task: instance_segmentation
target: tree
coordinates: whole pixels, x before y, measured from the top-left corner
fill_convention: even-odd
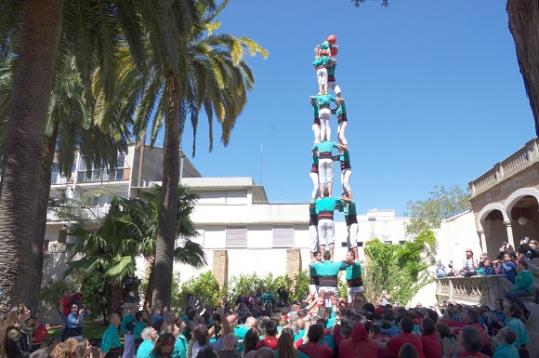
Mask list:
[[[456,186],[452,187],[447,190],[443,186],[439,187],[435,186],[428,199],[424,200],[412,201],[408,203],[408,209],[411,220],[407,228],[407,233],[417,235],[424,231],[439,228],[442,220],[446,219],[470,209],[470,196],[468,192]]]
[[[159,211],[161,206],[162,190],[160,186],[155,186],[151,191],[143,193],[142,199],[132,199],[125,202],[127,204],[126,209],[130,215],[124,219],[127,223],[133,227],[141,243],[141,254],[146,258],[146,269],[145,278],[147,283],[144,307],[152,306],[153,279],[155,272],[155,265],[156,245]],[[198,197],[185,186],[179,186],[177,190],[177,209],[176,214],[177,218],[176,237],[180,237],[182,241],[180,245],[176,246],[174,250],[174,260],[177,262],[190,265],[194,267],[200,267],[206,264],[204,253],[200,245],[192,241],[198,234],[190,217],[196,201]]]
[[[370,302],[377,302],[383,289],[391,295],[393,301],[402,305],[406,305],[420,289],[428,283],[431,279],[428,273],[428,268],[430,264],[425,258],[425,254],[429,252],[429,248],[435,244],[435,238],[433,233],[429,230],[425,230],[418,235],[413,241],[409,241],[399,245],[389,244],[385,244],[376,239],[368,243],[365,248],[365,253],[368,258],[368,262],[366,270],[366,279],[367,297]]]
[[[242,60],[244,52],[266,55],[266,51],[249,38],[238,38],[225,34],[215,35],[211,32],[219,26],[212,21],[229,1],[224,1],[215,9],[212,1],[196,1],[194,6],[188,6],[182,1],[157,1],[151,6],[145,1],[141,17],[148,39],[146,48],[148,75],[145,79],[144,90],[137,111],[136,128],[145,128],[152,122],[152,139],[156,136],[158,130],[164,123],[165,133],[162,197],[157,235],[155,273],[153,281],[153,303],[159,305],[170,305],[172,270],[176,229],[177,188],[179,181],[179,146],[188,113],[193,126],[195,138],[199,112],[205,111],[210,125],[210,151],[212,143],[213,113],[215,113],[222,128],[222,141],[227,146],[234,123],[246,103],[246,93],[253,86],[254,78],[247,64]]]
[[[3,154],[2,169],[2,187],[0,193],[0,263],[2,269],[0,275],[0,312],[5,312],[15,304],[27,301],[30,289],[25,281],[27,274],[27,268],[30,262],[31,240],[35,232],[35,226],[27,224],[35,222],[36,206],[35,199],[38,195],[39,161],[41,157],[48,101],[52,87],[54,66],[61,33],[63,0],[29,0],[24,2],[20,47],[14,74],[13,87],[4,143],[2,149]]]

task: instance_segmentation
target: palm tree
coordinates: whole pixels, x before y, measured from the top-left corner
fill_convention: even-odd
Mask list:
[[[24,5],[20,38],[20,48],[15,68],[13,86],[8,120],[5,126],[5,139],[2,149],[3,154],[2,169],[2,188],[0,192],[0,263],[2,269],[0,275],[0,312],[5,312],[14,304],[26,301],[27,285],[25,281],[30,254],[31,240],[35,232],[35,227],[27,224],[34,222],[36,210],[35,198],[38,194],[39,162],[41,155],[49,95],[52,88],[54,66],[61,33],[63,0],[26,0]]]
[[[268,53],[255,42],[247,38],[238,38],[225,34],[214,35],[213,31],[219,26],[213,21],[229,1],[224,1],[215,9],[209,1],[196,1],[196,7],[189,9],[193,21],[187,23],[184,19],[187,10],[182,11],[178,1],[160,2],[151,8],[145,8],[143,20],[148,35],[147,66],[148,75],[145,79],[144,89],[138,109],[138,115],[135,121],[135,128],[146,128],[152,123],[151,136],[154,140],[160,128],[164,123],[165,132],[162,201],[159,215],[156,246],[155,274],[153,278],[153,303],[159,305],[170,305],[172,268],[176,235],[177,217],[175,212],[177,205],[177,188],[179,180],[179,148],[185,122],[188,114],[192,123],[195,139],[199,113],[205,110],[210,126],[210,151],[213,143],[213,113],[215,113],[222,130],[222,141],[226,146],[229,142],[231,131],[246,102],[246,93],[252,87],[254,80],[251,70],[243,60],[244,51],[254,55],[260,53],[265,57]],[[193,143],[193,154],[196,143]]]

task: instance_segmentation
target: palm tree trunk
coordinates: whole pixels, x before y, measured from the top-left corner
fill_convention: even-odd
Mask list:
[[[145,276],[147,285],[144,297],[144,307],[151,307],[152,305],[153,282],[154,273],[155,267],[155,252],[153,255],[146,258],[146,265]]]
[[[122,300],[122,285],[120,284],[116,284],[116,283],[111,285],[111,298],[110,302],[111,302],[109,315],[110,314],[112,313],[116,313],[120,314],[121,312]]]
[[[46,228],[47,215],[51,181],[51,173],[54,157],[58,133],[58,123],[55,122],[51,135],[46,138],[43,150],[43,154],[41,164],[41,168],[39,189],[39,193],[37,197],[36,224],[36,232],[31,243],[31,259],[28,268],[28,287],[41,288],[43,265],[43,258],[44,256],[43,247]],[[27,307],[33,312],[37,311],[39,304],[39,289],[29,292],[29,299],[26,303]]]
[[[4,146],[3,183],[0,199],[0,301],[0,312],[4,313],[14,304],[27,302],[31,292],[39,288],[29,286],[27,281],[31,244],[36,231],[35,227],[38,190],[45,124],[53,77],[53,70],[61,32],[63,0],[26,0],[24,4],[22,29],[20,50],[15,69],[13,90]]]
[[[181,118],[180,117],[180,95],[177,80],[171,71],[167,76],[167,87],[166,92],[168,104],[165,133],[165,138],[163,172],[162,198],[158,220],[158,230],[156,242],[156,248],[155,267],[153,281],[153,287],[154,289],[152,297],[153,304],[159,306],[165,305],[169,306],[171,301],[171,288],[173,268],[174,245],[176,237],[175,233],[177,224],[177,189],[179,182],[179,146]]]
[[[534,118],[536,135],[539,136],[539,1],[535,0],[508,0],[506,9],[508,14],[509,22],[509,28],[513,36],[516,47],[516,52],[520,69]]]

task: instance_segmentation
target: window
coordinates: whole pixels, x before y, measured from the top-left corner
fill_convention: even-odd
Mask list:
[[[226,244],[225,242],[227,248],[245,248],[247,245],[247,229],[244,227],[227,227],[226,230]]]
[[[405,244],[406,242],[406,240],[400,240],[399,243],[401,245]]]
[[[358,244],[358,247],[363,247],[364,243],[361,241],[360,241],[356,244]]]
[[[294,235],[295,233],[293,228],[287,227],[274,227],[273,230],[273,247],[290,247],[294,246]]]
[[[392,244],[392,241],[388,240],[386,240],[385,239],[384,244]]]

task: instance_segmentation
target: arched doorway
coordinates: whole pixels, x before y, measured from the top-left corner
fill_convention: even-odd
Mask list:
[[[505,223],[503,212],[500,210],[495,209],[485,214],[481,221],[482,226],[486,240],[487,251],[490,256],[496,255],[499,251],[500,246],[504,243],[508,241],[507,230]]]
[[[510,215],[515,243],[518,248],[520,240],[526,237],[537,240],[538,239],[539,209],[539,204],[536,197],[531,195],[526,195],[513,202],[508,208],[510,211]]]

